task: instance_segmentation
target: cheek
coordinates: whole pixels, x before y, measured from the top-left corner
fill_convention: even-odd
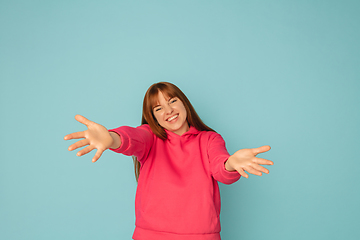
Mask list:
[[[182,110],[181,108],[183,114],[185,117],[186,119],[187,117],[187,112],[185,106],[182,106]]]
[[[162,114],[158,112],[154,112],[154,114],[153,114],[157,122],[160,123],[162,119]]]

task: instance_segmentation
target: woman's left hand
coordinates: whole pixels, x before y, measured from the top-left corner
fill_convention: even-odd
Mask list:
[[[273,165],[272,161],[256,157],[257,154],[266,152],[270,150],[270,146],[261,146],[263,147],[248,149],[243,149],[239,150],[229,157],[225,164],[225,169],[229,171],[237,171],[242,177],[249,178],[248,174],[244,172],[246,171],[252,174],[260,176],[264,173],[269,173],[269,170],[259,165]]]

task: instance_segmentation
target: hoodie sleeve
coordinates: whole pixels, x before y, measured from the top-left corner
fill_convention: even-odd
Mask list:
[[[225,146],[225,142],[221,136],[221,135],[217,133],[213,133],[210,137],[208,145],[208,153],[210,164],[210,168],[212,175],[214,179],[225,184],[231,184],[235,182],[239,179],[241,175],[236,171],[227,171],[225,168],[225,163],[230,156]]]
[[[116,149],[109,149],[115,152],[125,154],[123,155],[131,156],[133,155],[137,157],[140,162],[144,161],[148,155],[154,140],[154,136],[148,125],[145,124],[135,128],[127,126],[123,126],[118,128],[108,130],[116,133],[120,136],[121,140],[121,145]]]

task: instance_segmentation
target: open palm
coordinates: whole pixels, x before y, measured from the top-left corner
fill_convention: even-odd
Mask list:
[[[96,153],[92,160],[94,163],[100,158],[102,154],[106,149],[110,148],[113,142],[113,139],[106,128],[99,124],[89,120],[81,115],[75,115],[75,119],[81,123],[87,126],[88,129],[84,131],[72,133],[65,136],[64,138],[65,140],[78,139],[82,139],[71,145],[67,150],[72,151],[81,147],[88,146],[78,152],[77,155],[80,156],[84,155],[90,152],[95,149],[97,149]]]

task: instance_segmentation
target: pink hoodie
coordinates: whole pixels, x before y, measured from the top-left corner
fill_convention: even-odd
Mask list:
[[[135,155],[141,163],[141,167],[135,201],[136,228],[132,239],[140,240],[219,240],[221,227],[219,219],[220,209],[220,194],[217,181],[227,184],[232,184],[241,177],[236,171],[230,172],[226,170],[224,164],[230,155],[228,153],[221,135],[210,131],[200,131],[191,126],[189,131],[180,136],[170,131],[166,131],[168,137],[165,141],[153,134],[148,124],[134,128],[125,126],[110,130],[120,134],[122,145],[117,149],[110,149],[116,152],[131,156]]]

